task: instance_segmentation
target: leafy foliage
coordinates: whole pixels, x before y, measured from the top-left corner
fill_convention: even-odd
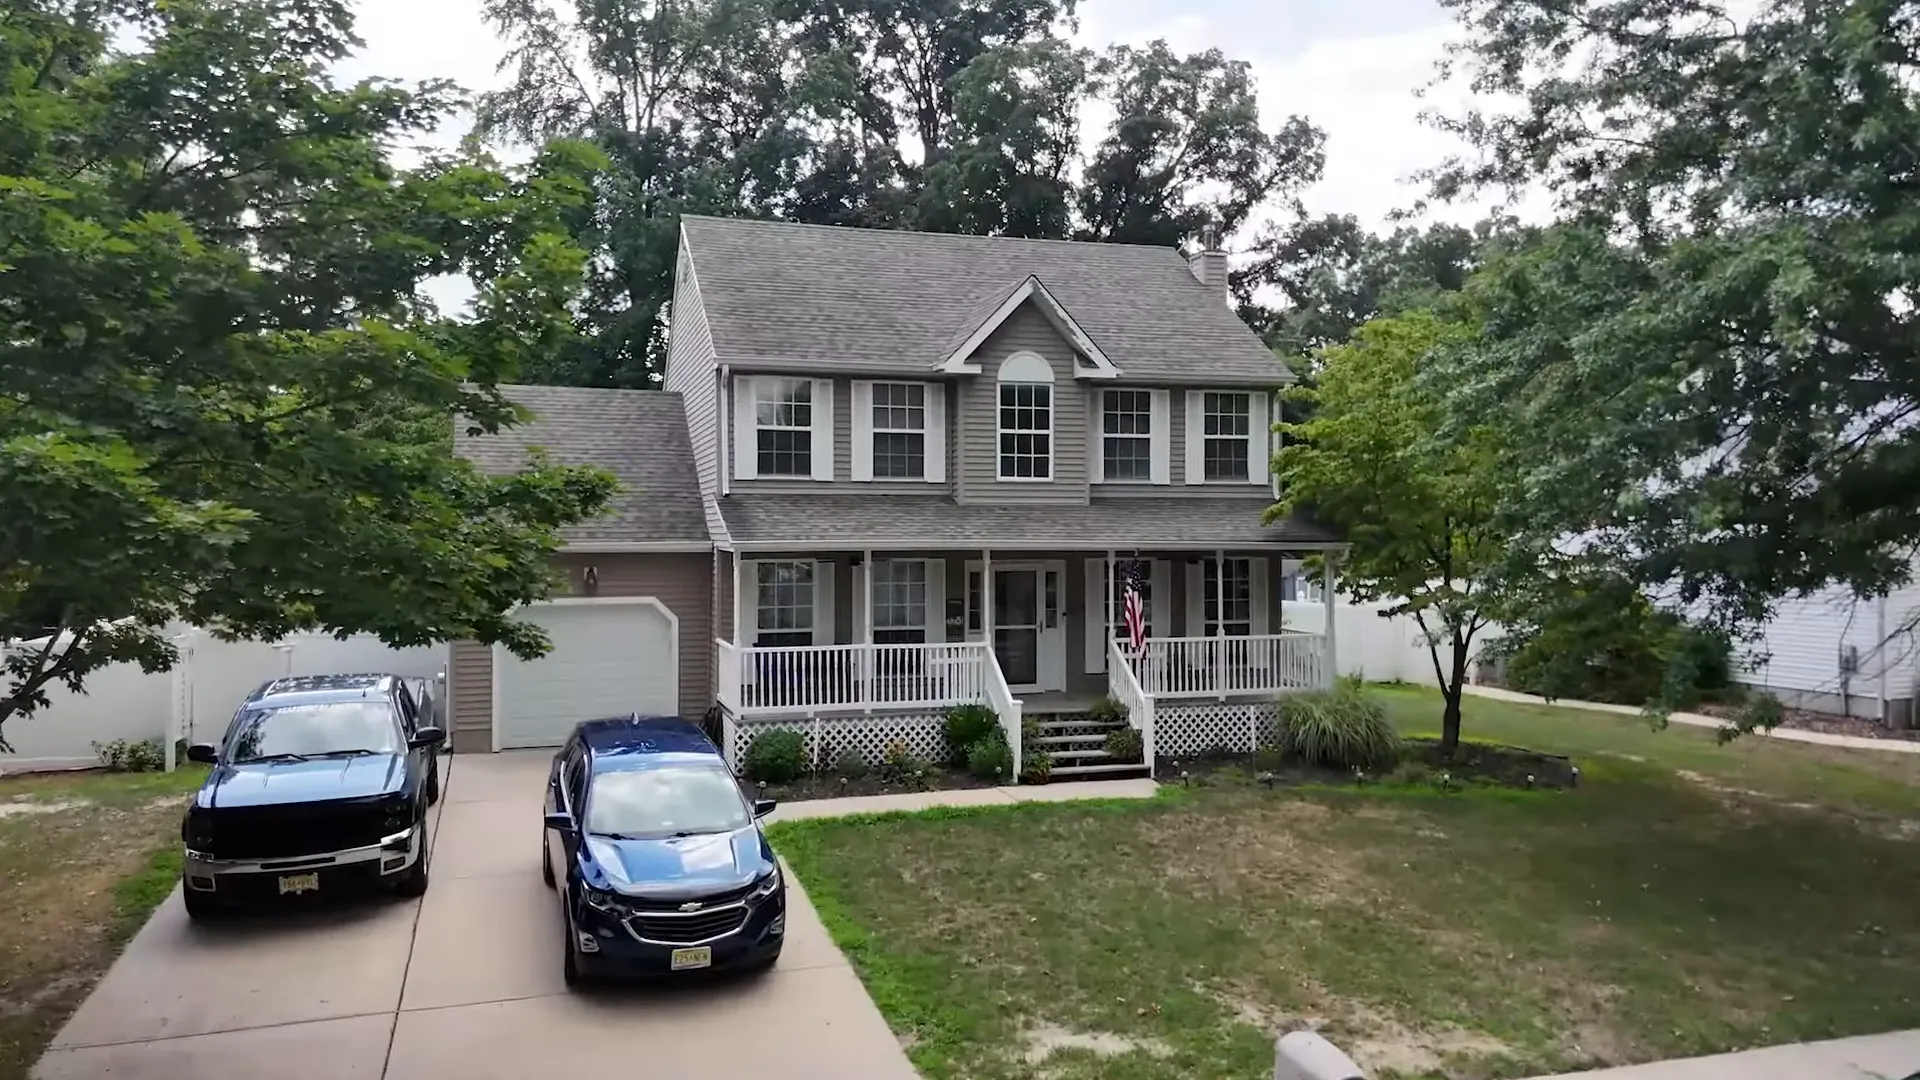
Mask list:
[[[1692,625],[1677,614],[1657,609],[1631,582],[1615,576],[1574,583],[1557,583],[1550,602],[1534,608],[1522,619],[1510,621],[1502,638],[1489,643],[1484,656],[1505,661],[1507,684],[1514,689],[1543,696],[1649,706],[1666,711],[1689,708],[1709,698],[1725,698],[1732,690],[1731,640],[1714,628]]]
[[[865,755],[856,747],[850,746],[841,750],[834,760],[834,769],[841,776],[855,780],[869,776],[873,770]]]
[[[1882,0],[1760,5],[1582,0],[1446,0],[1468,30],[1459,70],[1491,105],[1450,121],[1479,153],[1438,176],[1441,195],[1484,186],[1544,185],[1557,198],[1563,221],[1539,242],[1491,265],[1471,291],[1485,312],[1489,348],[1459,355],[1447,378],[1461,389],[1463,416],[1496,402],[1517,412],[1513,459],[1537,533],[1581,535],[1586,553],[1707,607],[1728,626],[1764,616],[1777,596],[1840,581],[1870,594],[1907,578],[1920,529],[1920,376],[1912,366],[1920,279],[1920,208],[1910,184],[1920,157],[1920,87],[1912,77],[1918,47],[1913,5]]]
[[[163,671],[177,658],[161,629],[178,618],[232,637],[275,637],[298,631],[372,632],[401,647],[460,638],[503,643],[523,657],[545,650],[542,631],[506,613],[547,593],[557,529],[599,509],[613,485],[604,473],[536,464],[516,476],[484,477],[449,453],[454,423],[492,433],[521,418],[499,389],[533,358],[567,347],[586,254],[569,240],[568,216],[585,202],[603,157],[589,147],[557,144],[511,174],[478,157],[433,157],[411,170],[395,166],[385,148],[420,133],[458,105],[444,86],[335,85],[322,73],[354,44],[344,5],[326,0],[177,0],[160,6],[21,0],[0,19],[0,460],[0,641],[23,641],[7,651],[0,721],[45,705],[52,682],[80,689],[89,673],[117,660]],[[464,272],[478,288],[470,319],[443,318],[417,291],[425,278]]]
[[[748,779],[769,784],[783,784],[797,779],[806,772],[808,761],[804,737],[798,732],[779,729],[760,732],[749,741],[742,764],[743,773]]]
[[[1115,697],[1108,695],[1093,704],[1087,711],[1087,715],[1097,721],[1108,723],[1125,721],[1129,715],[1126,707]]]
[[[1004,738],[997,732],[979,739],[966,748],[966,766],[970,773],[980,779],[1000,783],[1010,782],[1014,773],[1011,751]]]
[[[103,765],[110,772],[144,772],[159,771],[165,767],[165,752],[163,743],[159,740],[112,740],[104,742],[94,741],[90,745]]]
[[[1143,742],[1139,731],[1131,727],[1122,727],[1113,730],[1106,737],[1103,749],[1118,763],[1137,762],[1143,760]]]
[[[1421,375],[1438,354],[1475,344],[1471,328],[1423,310],[1371,320],[1356,331],[1350,343],[1324,351],[1317,386],[1291,388],[1286,396],[1311,410],[1307,420],[1279,425],[1288,438],[1275,459],[1283,496],[1270,514],[1307,513],[1343,531],[1351,546],[1338,575],[1338,588],[1362,601],[1387,601],[1384,614],[1411,614],[1427,637],[1437,679],[1444,693],[1443,743],[1450,749],[1459,739],[1460,699],[1475,635],[1487,624],[1489,601],[1496,596],[1499,572],[1508,562],[1510,536],[1501,517],[1511,482],[1498,453],[1504,433],[1492,415],[1463,430],[1445,432],[1449,406],[1445,387]]]
[[[971,747],[984,738],[999,734],[997,713],[984,704],[973,703],[952,707],[946,713],[944,719],[946,742],[952,755],[952,763],[956,766],[965,766]]]
[[[894,739],[886,746],[879,768],[880,777],[891,783],[902,784],[916,789],[926,785],[931,764],[912,753],[905,741],[901,739]]]
[[[1402,742],[1383,705],[1365,692],[1342,688],[1328,691],[1313,691],[1290,694],[1280,699],[1278,724],[1274,744],[1285,757],[1316,765],[1345,769],[1374,769],[1392,766],[1401,756]]]
[[[1046,751],[1039,749],[1023,749],[1020,777],[1022,784],[1043,784],[1050,781],[1054,765],[1053,756]]]

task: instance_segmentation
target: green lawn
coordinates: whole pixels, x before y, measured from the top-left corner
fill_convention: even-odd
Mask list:
[[[68,1015],[77,1007],[127,939],[179,880],[179,822],[187,796],[204,778],[205,769],[191,766],[170,774],[67,774],[0,778],[0,1054],[0,1080],[22,1080]]]
[[[1166,1079],[1270,1076],[1272,1030],[1312,1022],[1382,1076],[1507,1077],[1920,1025],[1920,759],[1749,739],[1723,748],[1703,729],[1652,730],[1634,717],[1468,699],[1467,735],[1576,755],[1585,775],[1577,792],[1275,791],[1246,780],[1171,792],[1157,802],[1049,805],[781,824],[773,836],[921,1070],[931,1078]],[[1438,697],[1417,690],[1380,691],[1403,729],[1429,731],[1438,721]]]

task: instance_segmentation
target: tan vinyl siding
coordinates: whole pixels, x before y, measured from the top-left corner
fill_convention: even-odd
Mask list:
[[[677,263],[674,295],[670,311],[669,348],[664,377],[664,389],[682,393],[696,470],[702,492],[717,496],[720,433],[715,351],[689,254],[683,247]]]
[[[729,491],[739,494],[761,493],[808,494],[902,494],[915,495],[946,494],[951,491],[953,430],[951,418],[955,410],[952,404],[947,405],[942,422],[946,424],[948,454],[947,483],[888,480],[856,482],[852,479],[853,379],[836,377],[832,382],[834,480],[830,482],[798,478],[762,478],[750,480],[734,479]],[[932,378],[875,379],[881,381],[932,383]],[[796,372],[764,373],[770,377],[796,378]],[[946,397],[951,403],[956,391],[953,383],[947,383]],[[733,374],[736,379],[755,374],[736,370]]]
[[[964,381],[957,392],[959,425],[956,497],[960,502],[985,504],[1025,502],[1085,504],[1089,491],[1087,465],[1087,409],[1084,386],[1075,380],[1074,354],[1070,345],[1031,302],[1016,310],[974,354],[982,373]],[[1007,482],[998,480],[998,376],[1001,363],[1012,353],[1028,351],[1046,358],[1054,374],[1053,478],[1046,482]]]
[[[584,566],[596,567],[598,596],[653,596],[670,609],[678,621],[679,715],[698,721],[711,704],[713,556],[702,553],[560,555],[555,563],[565,576],[564,595],[580,595]],[[492,648],[475,642],[465,641],[453,643],[450,680],[454,714],[453,748],[464,753],[491,749],[492,701]]]

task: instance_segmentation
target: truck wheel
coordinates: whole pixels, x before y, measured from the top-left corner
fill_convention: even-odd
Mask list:
[[[396,884],[395,890],[398,895],[411,898],[424,895],[428,889],[429,881],[430,846],[426,836],[424,820],[417,827],[422,829],[422,849],[419,857],[413,865]]]
[[[202,922],[215,918],[224,913],[224,907],[214,895],[187,887],[183,884],[183,900],[186,911],[191,921]]]

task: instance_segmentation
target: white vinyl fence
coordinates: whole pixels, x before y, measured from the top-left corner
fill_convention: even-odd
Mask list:
[[[1425,638],[1417,622],[1409,616],[1381,617],[1378,612],[1386,605],[1361,605],[1341,595],[1335,598],[1336,647],[1338,674],[1379,681],[1399,681],[1430,686],[1437,685],[1432,659]],[[1321,602],[1287,601],[1283,605],[1285,630],[1316,634],[1324,632],[1325,614]],[[1500,631],[1491,626],[1475,634],[1474,651]],[[1442,664],[1450,660],[1443,645]]]
[[[16,753],[0,755],[0,772],[66,768],[97,764],[93,742],[178,738],[194,741],[217,741],[241,701],[264,682],[281,676],[363,672],[380,672],[431,680],[444,674],[448,655],[445,646],[393,649],[367,634],[341,640],[325,635],[296,635],[277,642],[222,642],[205,633],[184,628],[174,639],[182,657],[172,672],[148,675],[132,664],[117,664],[93,673],[78,695],[59,685],[48,690],[52,705],[24,718],[17,716],[6,722],[4,734]]]

